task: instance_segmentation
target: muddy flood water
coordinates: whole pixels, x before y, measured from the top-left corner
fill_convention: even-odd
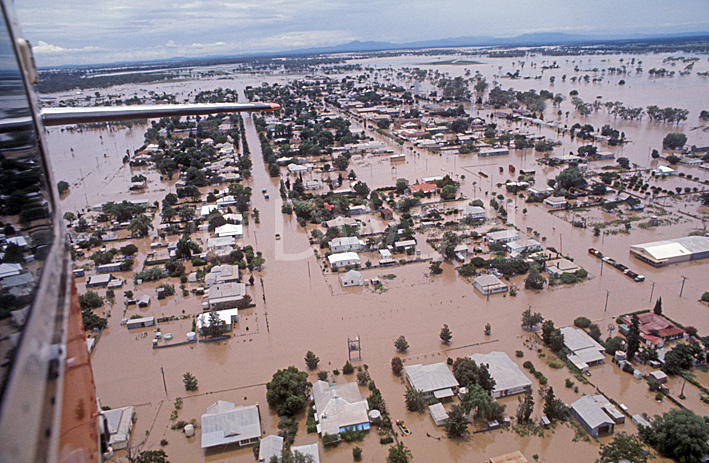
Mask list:
[[[467,439],[448,439],[443,428],[435,426],[429,415],[405,411],[405,378],[391,374],[390,359],[397,354],[392,341],[403,334],[411,347],[401,356],[405,364],[433,363],[477,353],[504,351],[519,365],[528,360],[548,378],[557,395],[567,404],[599,390],[628,407],[630,413],[662,414],[675,406],[667,399],[658,403],[646,383],[622,372],[607,356],[605,365],[593,367],[587,384],[580,383],[566,368],[556,369],[548,364],[555,356],[519,324],[522,312],[530,306],[560,327],[583,315],[606,330],[618,315],[651,307],[661,295],[664,315],[709,334],[709,308],[698,300],[709,287],[709,259],[656,269],[630,256],[629,245],[680,236],[704,229],[709,212],[683,197],[658,205],[672,219],[662,226],[594,237],[590,228],[574,228],[570,222],[579,218],[569,212],[550,213],[542,204],[527,204],[495,185],[511,177],[507,170],[500,176],[498,166],[513,164],[519,169],[536,169],[538,186],[557,175],[560,170],[536,164],[537,153],[512,150],[510,156],[478,159],[477,155],[436,154],[408,145],[391,147],[406,154],[406,161],[393,167],[385,156],[354,157],[349,167],[372,188],[393,185],[397,178],[417,179],[450,173],[461,182],[461,194],[472,200],[502,193],[509,200],[509,223],[517,226],[525,237],[529,228],[590,272],[587,280],[572,286],[558,286],[539,291],[524,290],[523,275],[510,281],[520,289],[516,296],[497,294],[485,298],[447,262],[441,275],[430,276],[427,262],[382,269],[361,269],[365,279],[394,275],[383,279],[383,291],[370,287],[342,288],[293,216],[282,215],[277,179],[268,176],[252,119],[244,117],[254,167],[248,185],[253,188],[252,205],[260,211],[260,225],[250,221],[241,242],[263,252],[266,263],[247,290],[257,307],[242,311],[231,340],[152,349],[153,328],[127,330],[120,320],[138,314],[156,317],[201,314],[201,296],[178,294],[161,301],[154,299],[156,283],[135,286],[130,273],[118,274],[127,282],[117,292],[108,323],[91,357],[101,404],[113,407],[136,405],[137,416],[132,445],[145,440],[144,449],[159,448],[162,438],[169,442],[164,448],[172,462],[254,462],[251,447],[202,451],[199,428],[194,438],[170,429],[175,398],[184,398],[179,420],[199,419],[208,406],[221,399],[240,405],[259,404],[263,436],[277,433],[278,418],[266,401],[266,384],[276,370],[294,365],[303,370],[307,350],[317,353],[323,370],[341,369],[348,357],[347,339],[361,337],[361,359],[353,357],[354,367],[366,365],[387,403],[392,419],[404,419],[413,434],[397,437],[410,449],[416,462],[484,462],[491,457],[520,449],[530,461],[538,454],[538,461],[594,463],[600,445],[613,437],[583,438],[571,424],[558,424],[536,436],[503,429],[473,434]],[[567,95],[575,87],[586,101],[598,96],[636,106],[657,105],[689,108],[689,120],[675,127],[647,121],[620,121],[602,112],[580,120],[567,100],[560,109],[572,111],[569,120],[600,126],[607,123],[624,132],[633,143],[609,149],[646,168],[668,163],[649,159],[650,148],[661,148],[661,140],[669,131],[687,132],[690,144],[709,145],[709,134],[698,128],[698,111],[709,108],[709,80],[695,75],[651,80],[646,76],[625,75],[626,85],[619,88],[616,77],[593,84],[549,83],[549,73],[572,75],[575,62],[591,68],[618,62],[619,56],[558,58],[561,68],[545,72],[543,80],[498,80],[503,87],[547,89]],[[54,129],[48,132],[56,180],[68,180],[72,188],[61,204],[65,211],[79,211],[98,202],[134,198],[158,201],[175,188],[173,182],[162,182],[154,169],[131,169],[121,161],[127,150],[133,151],[142,145],[145,125],[74,131]],[[186,94],[193,90],[221,87],[239,88],[264,82],[286,82],[290,76],[237,76],[226,78],[120,88],[125,94],[142,93],[147,89]],[[361,446],[365,462],[384,462],[388,451],[373,427],[363,441],[319,449],[322,462],[352,461],[352,447]],[[393,69],[417,66],[462,75],[463,66],[424,66],[432,57],[407,57],[358,61],[362,65]],[[600,261],[586,252],[592,246],[647,277],[638,284],[607,265],[601,274]],[[469,67],[484,74],[488,80],[515,68],[512,59],[480,59],[484,64]],[[700,415],[709,414],[709,406],[700,400],[701,391],[687,382],[683,404]],[[162,332],[174,334],[174,342],[184,341],[193,321],[187,319],[159,324]],[[523,130],[546,131],[563,142],[554,152],[575,151],[581,143],[547,129],[497,121]],[[124,309],[125,290],[154,297],[147,309]],[[140,173],[148,176],[148,192],[129,194],[130,176]],[[421,258],[438,256],[425,240],[441,232],[430,231],[417,234]],[[295,445],[319,442],[317,434],[307,434],[303,412]],[[200,381],[197,393],[186,393],[181,379],[188,370]],[[618,215],[596,211],[585,213],[588,222],[612,222]],[[151,237],[133,241],[140,249],[137,262],[142,263],[156,232]],[[542,414],[538,381],[532,377],[537,423]],[[453,334],[451,345],[440,344],[439,331],[447,323]],[[644,68],[660,67],[663,56],[641,56]],[[501,399],[509,415],[516,415],[517,396]],[[682,165],[679,170],[707,180],[707,171]],[[636,427],[629,418],[615,430],[635,434]],[[678,396],[682,381],[675,378],[668,383],[673,396]],[[354,381],[354,375],[338,375],[336,383]],[[703,57],[694,71],[705,71],[709,64]],[[698,380],[709,387],[709,374],[699,373]],[[574,381],[579,391],[563,386],[567,377]],[[548,121],[556,118],[556,108],[547,108]],[[192,235],[206,244],[207,231]],[[79,293],[85,292],[85,278],[79,278]],[[379,226],[373,214],[362,219]],[[268,200],[259,192],[263,187],[271,193]],[[491,336],[483,332],[487,322],[492,326]],[[526,59],[529,72],[531,63],[543,57]],[[310,382],[316,382],[315,370],[310,372]],[[482,228],[501,225],[491,221]]]

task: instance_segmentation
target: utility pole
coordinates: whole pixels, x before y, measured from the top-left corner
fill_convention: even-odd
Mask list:
[[[655,282],[653,282],[652,285],[651,292],[650,301],[651,303],[652,299],[654,292]]]
[[[167,397],[168,393],[167,390],[165,377],[164,372],[164,370],[162,366],[161,365],[162,380],[163,378],[164,389]]]
[[[687,277],[683,276],[682,275],[682,280],[683,278],[681,289],[679,295],[680,299],[682,296],[683,290],[685,283],[685,282],[687,279]]]
[[[604,262],[602,258],[601,260],[601,264],[600,275],[601,277],[603,273],[603,266]]]
[[[609,295],[609,290],[606,290],[607,294],[605,304],[604,312],[607,312],[607,308]]]
[[[563,237],[561,233],[560,234],[560,253],[564,254],[563,253]]]

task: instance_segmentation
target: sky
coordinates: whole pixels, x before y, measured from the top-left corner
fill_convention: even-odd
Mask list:
[[[397,43],[468,36],[510,37],[534,32],[560,32],[578,34],[662,34],[686,32],[709,32],[709,0],[703,0],[338,0],[208,0],[15,0],[15,7],[22,32],[32,44],[38,67],[71,64],[89,64],[191,57],[219,56],[282,51],[305,48],[338,45],[354,41],[384,41]]]

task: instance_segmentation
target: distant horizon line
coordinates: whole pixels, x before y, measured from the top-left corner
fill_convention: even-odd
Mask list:
[[[537,32],[508,37],[474,36],[453,37],[412,42],[397,42],[352,40],[343,44],[276,51],[248,52],[237,54],[230,54],[203,56],[176,56],[152,60],[118,61],[87,64],[69,64],[38,66],[39,71],[68,68],[86,69],[122,66],[163,66],[182,63],[188,66],[218,64],[214,63],[195,64],[196,62],[234,60],[321,55],[343,53],[371,53],[402,50],[421,50],[429,48],[439,48],[446,49],[470,47],[490,47],[517,48],[527,46],[582,45],[586,44],[643,41],[651,40],[656,41],[676,39],[697,40],[705,37],[709,39],[709,31],[699,31],[664,34],[591,34],[560,32]]]

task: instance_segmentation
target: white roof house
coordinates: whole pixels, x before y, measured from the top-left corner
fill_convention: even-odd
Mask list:
[[[486,274],[478,277],[474,280],[473,286],[484,295],[487,295],[502,292],[506,292],[508,288],[499,278],[494,275],[490,274]]]
[[[361,286],[364,284],[364,280],[362,274],[355,270],[351,270],[339,276],[342,287],[357,286]]]
[[[352,237],[345,237],[335,238],[330,241],[329,246],[333,253],[356,251],[360,250],[364,247],[364,243],[354,236]]]
[[[200,216],[202,217],[206,217],[213,211],[218,209],[218,206],[215,204],[208,204],[201,207]]]
[[[215,251],[222,250],[228,248],[232,248],[236,243],[235,239],[232,235],[227,237],[223,237],[209,238],[207,244],[208,248]]]
[[[231,309],[227,309],[215,311],[219,318],[224,324],[226,330],[229,331],[231,330],[234,324],[238,323],[238,308],[233,308]],[[210,326],[210,313],[203,313],[198,316],[196,324],[197,330],[201,333],[203,333],[203,328]]]
[[[452,397],[459,385],[452,372],[445,363],[440,362],[428,365],[417,364],[404,367],[407,379],[413,388],[422,392],[427,397],[434,397],[439,398]]]
[[[601,434],[606,433],[613,433],[615,422],[603,408],[601,404],[607,402],[603,396],[583,396],[575,402],[571,404],[571,410],[572,414],[584,427],[592,436],[597,437]]]
[[[518,231],[514,229],[508,229],[499,231],[486,233],[486,236],[490,244],[505,243],[513,241],[518,240],[520,235]]]
[[[476,219],[486,219],[486,212],[484,208],[479,206],[465,206],[461,214],[465,217]]]
[[[292,446],[291,449],[292,454],[295,455],[299,453],[307,458],[308,456],[311,458],[310,463],[320,463],[319,445],[316,441],[316,443],[308,444],[297,446]]]
[[[550,197],[543,199],[543,203],[553,209],[559,209],[564,208],[567,204],[567,200],[563,197],[550,196]]]
[[[565,258],[559,258],[557,259],[551,259],[544,262],[544,268],[547,273],[554,276],[559,277],[564,273],[573,273],[581,269],[581,267],[573,262]]]
[[[564,346],[573,353],[567,358],[582,371],[587,371],[589,366],[605,362],[604,348],[586,333],[585,331],[571,327],[565,327],[560,329],[564,337]]]
[[[513,257],[522,253],[542,249],[541,243],[536,240],[532,239],[520,239],[515,241],[507,243],[506,246],[509,250]]]
[[[333,386],[324,381],[320,380],[313,384],[312,390],[315,406],[318,432],[322,436],[326,434],[336,434],[349,429],[354,430],[368,430],[370,425],[368,414],[369,408],[366,400],[362,399],[357,383],[352,382]]]
[[[351,252],[344,252],[342,253],[331,254],[328,258],[329,264],[332,269],[337,269],[343,267],[350,266],[354,266],[360,264],[360,259],[357,253]]]
[[[478,364],[482,364],[487,365],[490,374],[496,382],[492,395],[495,398],[503,397],[524,392],[531,388],[532,382],[526,376],[518,366],[506,353],[494,351],[486,354],[479,353],[471,355],[470,358]]]
[[[226,283],[217,284],[209,288],[208,295],[207,308],[210,310],[216,310],[227,309],[236,307],[237,303],[243,299],[246,293],[246,287],[244,283],[239,283],[232,282]]]
[[[239,224],[225,224],[215,229],[216,236],[220,238],[224,237],[228,237],[243,238],[243,225]]]
[[[239,271],[237,266],[234,266],[225,264],[223,265],[218,265],[213,267],[209,273],[205,275],[205,286],[208,288],[217,284],[234,282],[238,281],[239,275]]]
[[[104,411],[103,414],[106,419],[110,436],[109,441],[109,445],[116,450],[127,448],[131,437],[132,427],[135,417],[135,408],[131,406]]]
[[[234,403],[223,401],[218,401],[207,409],[206,413],[201,416],[201,447],[206,448],[228,444],[247,445],[258,441],[261,436],[261,430],[258,406],[254,405],[237,407]]]
[[[18,263],[2,263],[0,266],[0,279],[18,275],[22,272],[22,265]]]
[[[275,456],[276,457],[281,458],[282,454],[284,440],[282,436],[270,435],[260,440],[259,446],[258,463],[270,463],[271,458]]]

